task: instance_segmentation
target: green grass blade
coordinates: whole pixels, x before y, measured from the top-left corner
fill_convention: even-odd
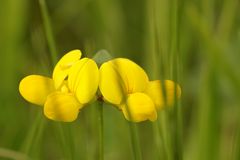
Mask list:
[[[57,60],[57,51],[55,42],[52,28],[50,19],[48,11],[45,0],[39,0],[39,3],[40,7],[43,20],[44,30],[45,28],[46,37],[48,44],[50,50],[51,58],[53,65],[56,64]]]

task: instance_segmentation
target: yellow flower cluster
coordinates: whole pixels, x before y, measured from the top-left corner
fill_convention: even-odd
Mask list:
[[[135,63],[126,58],[117,58],[103,63],[99,69],[95,61],[88,58],[84,58],[80,59],[82,54],[80,50],[72,50],[62,57],[56,65],[53,71],[52,78],[46,77],[39,75],[30,75],[22,79],[19,85],[19,90],[22,96],[28,101],[34,104],[44,106],[44,112],[45,116],[52,120],[68,122],[74,121],[76,119],[81,108],[95,98],[97,90],[99,89],[105,101],[111,103],[120,109],[127,120],[138,122],[148,120],[154,121],[157,117],[157,111],[165,106],[162,86],[160,80],[150,81],[147,75],[143,69]],[[169,80],[165,80],[164,84],[166,96],[166,105],[170,106],[173,105],[175,96],[179,98],[181,94],[181,90],[179,85]]]

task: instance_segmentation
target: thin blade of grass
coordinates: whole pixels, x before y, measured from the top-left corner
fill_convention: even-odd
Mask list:
[[[46,35],[46,37],[49,49],[50,49],[51,58],[53,65],[56,64],[57,60],[57,51],[55,42],[53,34],[53,32],[50,19],[48,11],[45,0],[39,0],[39,3],[41,11],[43,22],[44,27]]]

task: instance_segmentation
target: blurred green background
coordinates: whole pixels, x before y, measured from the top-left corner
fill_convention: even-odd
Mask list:
[[[143,122],[137,123],[142,159],[149,160],[240,160],[240,154],[240,7],[239,0],[83,0],[46,0],[46,6],[48,10],[58,57],[73,49],[80,49],[86,57],[92,57],[99,49],[106,49],[115,57],[125,57],[134,61],[143,67],[151,79],[173,79],[181,85],[182,91],[182,98],[175,107],[159,112],[157,122]],[[38,74],[50,76],[53,64],[51,57],[51,48],[47,40],[44,19],[38,0],[0,0],[0,74],[0,159],[37,159],[41,160],[98,159],[98,129],[96,104],[88,105],[80,112],[77,121],[70,123],[53,122],[45,118],[42,112],[42,107],[31,105],[22,98],[18,91],[19,81],[25,76],[32,74]],[[130,160],[134,158],[128,124],[121,112],[109,105],[104,105],[104,156],[106,160]]]

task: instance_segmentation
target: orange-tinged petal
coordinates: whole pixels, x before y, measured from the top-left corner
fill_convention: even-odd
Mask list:
[[[61,85],[66,77],[68,76],[69,70],[74,63],[78,61],[81,57],[82,54],[80,50],[72,50],[66,54],[59,60],[54,69],[53,74],[52,76],[55,84],[56,89],[58,89]]]
[[[143,93],[141,93],[137,92],[137,93],[130,94],[127,99],[126,105],[122,107],[122,110],[124,115],[126,119],[135,122],[139,122],[147,120],[155,121],[157,118],[157,113],[153,102],[150,97]]]
[[[84,58],[82,59],[73,65],[69,73],[69,80],[68,78],[69,86],[70,90],[75,94],[80,103],[84,104],[90,102],[94,97],[98,88],[99,82],[99,71],[96,62],[91,59],[87,58]]]
[[[154,81],[150,81],[146,90],[145,93],[150,96],[153,100],[157,109],[162,109],[160,108],[164,107],[164,99],[162,85],[160,80],[156,80]],[[175,90],[176,88],[176,97],[179,98],[180,98],[181,94],[181,89],[179,85],[174,82],[170,80],[165,80],[164,83],[165,81],[164,87],[165,85],[166,99],[166,105],[168,106],[172,106],[174,104]]]
[[[77,119],[77,118],[79,111],[83,106],[84,105],[80,104],[72,93],[53,92],[53,93],[48,96],[46,102],[44,106],[44,112],[45,116],[52,120],[59,121],[67,122],[71,122]]]
[[[38,75],[31,75],[22,79],[19,85],[19,90],[21,95],[28,101],[34,104],[41,105],[43,105],[45,102],[48,95],[55,90],[53,80],[47,77],[42,76]]]

